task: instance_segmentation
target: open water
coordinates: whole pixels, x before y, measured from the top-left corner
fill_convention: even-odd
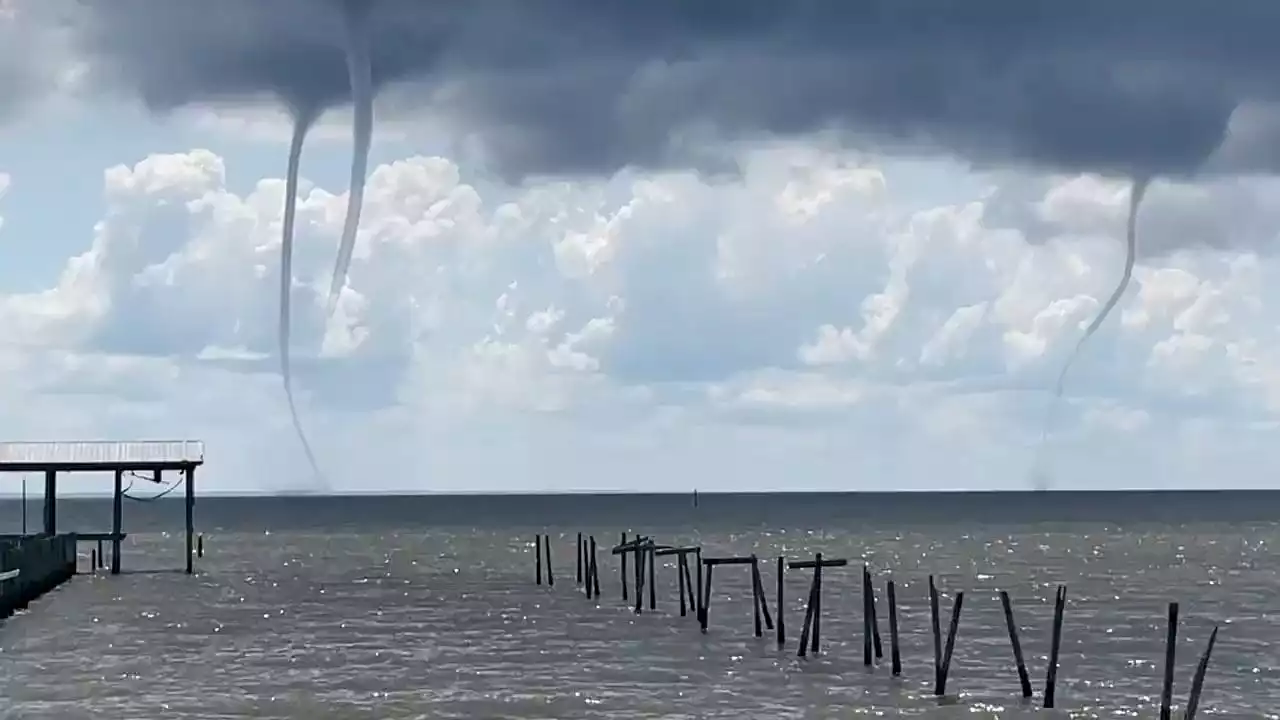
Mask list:
[[[182,566],[181,501],[127,504],[123,576],[83,575],[0,626],[0,719],[364,718],[501,719],[964,717],[1157,717],[1167,601],[1180,601],[1182,613],[1175,697],[1183,704],[1195,663],[1214,624],[1221,625],[1200,717],[1280,718],[1280,492],[708,496],[607,496],[203,498],[196,508],[207,551],[194,578],[171,571]],[[679,617],[674,560],[658,568],[658,611],[635,616],[622,602],[617,560],[604,552],[622,530],[645,532],[661,542],[702,544],[707,555],[759,553],[771,604],[775,555],[849,557],[850,567],[825,572],[821,656],[801,661],[795,654],[809,573],[787,574],[787,645],[753,637],[748,570],[718,568],[709,634],[700,634],[694,617]],[[946,701],[931,698],[932,652],[926,586],[932,572],[944,592],[944,625],[954,591],[966,594]],[[887,663],[870,671],[862,665],[860,566],[865,559],[875,572]],[[1056,712],[1035,711],[1044,677],[1054,590],[1059,582],[1069,587]],[[1011,592],[1038,697],[1032,707],[1021,703],[997,590]],[[600,541],[603,600],[590,603],[575,586],[574,537],[580,530]],[[890,573],[898,585],[905,677],[890,679],[883,585]],[[60,504],[60,530],[107,530],[109,501],[71,499]],[[532,540],[537,531],[553,535],[555,588],[534,586]],[[0,532],[18,529],[19,505],[0,501]]]

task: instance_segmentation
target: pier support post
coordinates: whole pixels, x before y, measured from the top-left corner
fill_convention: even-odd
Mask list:
[[[112,543],[111,574],[116,575],[120,574],[121,556],[121,542],[120,538],[122,529],[123,491],[123,470],[117,469],[114,475],[114,482],[112,512]]]
[[[57,494],[57,472],[49,469],[45,474],[43,518],[43,533],[50,536],[57,534],[56,512]]]
[[[184,469],[185,477],[185,537],[186,559],[185,573],[189,575],[193,573],[193,565],[194,519],[193,515],[195,500],[195,467],[189,466]]]

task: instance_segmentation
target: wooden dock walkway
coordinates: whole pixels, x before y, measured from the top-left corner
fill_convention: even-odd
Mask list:
[[[78,539],[73,533],[53,536],[37,535],[14,539],[0,540],[0,619],[9,617],[17,610],[25,609],[31,602],[70,579],[76,572],[77,546]]]

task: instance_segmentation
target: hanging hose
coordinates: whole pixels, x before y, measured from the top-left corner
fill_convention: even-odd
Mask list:
[[[136,479],[147,479],[130,470],[127,474],[131,477],[129,483],[122,491],[122,497],[139,502],[152,502],[160,499],[168,495],[182,485],[182,477],[180,474],[178,480],[170,484],[168,487],[154,495],[146,497],[139,497],[130,495],[129,492],[132,488]]]

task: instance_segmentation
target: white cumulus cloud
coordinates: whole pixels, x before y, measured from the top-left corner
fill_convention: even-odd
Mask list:
[[[337,188],[302,185],[294,284],[296,381],[305,420],[337,488],[351,490],[900,488],[1025,487],[1053,376],[1120,273],[1126,189],[1097,177],[985,178],[994,187],[923,205],[900,164],[787,144],[745,150],[741,177],[708,179],[690,173],[622,174],[597,182],[545,182],[513,187],[472,177],[447,157],[407,157],[373,170],[351,280],[333,321],[325,323],[322,303],[346,204]],[[54,283],[39,292],[0,294],[4,377],[0,432],[11,437],[201,437],[209,441],[208,487],[297,489],[310,482],[288,422],[274,354],[282,180],[268,177],[237,193],[228,182],[229,159],[198,149],[106,169],[103,177],[106,211]],[[1058,486],[1176,486],[1263,482],[1259,469],[1277,458],[1264,441],[1280,411],[1280,345],[1277,341],[1279,263],[1229,240],[1280,225],[1264,195],[1266,180],[1154,185],[1142,217],[1143,254],[1129,295],[1080,358],[1051,445]],[[1243,474],[1223,476],[1224,456]]]

